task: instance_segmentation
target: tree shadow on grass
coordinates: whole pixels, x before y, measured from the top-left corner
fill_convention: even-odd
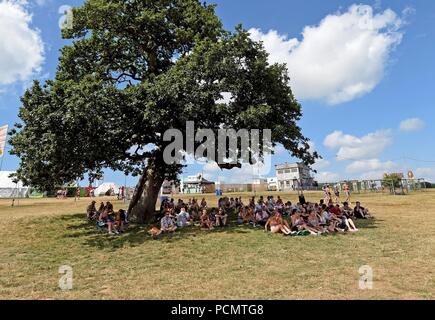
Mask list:
[[[103,249],[115,250],[125,247],[135,247],[150,241],[161,241],[166,242],[183,241],[190,238],[195,238],[199,236],[221,233],[227,233],[244,234],[250,232],[254,228],[243,225],[238,225],[235,218],[230,220],[228,227],[218,228],[211,230],[203,230],[197,225],[180,229],[171,234],[163,234],[157,237],[150,236],[147,232],[154,226],[159,225],[156,223],[152,224],[142,225],[131,223],[127,226],[125,232],[117,235],[110,235],[106,233],[104,228],[98,228],[95,222],[88,222],[85,214],[74,214],[70,215],[64,215],[57,219],[67,223],[66,232],[63,236],[65,238],[74,238],[81,242],[83,245]]]
[[[264,228],[254,228],[249,225],[239,225],[235,216],[230,216],[229,225],[225,227],[212,230],[203,230],[198,226],[194,226],[178,229],[174,234],[163,234],[157,237],[152,237],[147,233],[155,224],[142,225],[131,223],[128,225],[125,232],[118,235],[111,235],[104,233],[105,229],[98,228],[95,222],[88,222],[85,214],[62,215],[60,219],[68,224],[67,231],[64,235],[65,238],[74,238],[81,242],[83,245],[100,249],[116,250],[125,247],[135,247],[151,241],[167,242],[171,243],[195,238],[201,236],[215,234],[238,234],[242,235],[254,231],[263,232]],[[383,220],[370,219],[368,220],[357,220],[356,224],[359,229],[369,229],[378,228],[377,224]],[[330,234],[326,237],[332,236],[346,235],[345,234]]]
[[[385,220],[375,219],[360,219],[355,221],[357,228],[362,229],[375,229],[379,227],[377,226],[379,223],[384,221]]]

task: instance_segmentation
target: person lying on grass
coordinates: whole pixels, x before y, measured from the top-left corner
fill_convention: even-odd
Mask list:
[[[171,210],[170,209],[166,210],[164,217],[160,220],[161,228],[160,230],[164,233],[171,233],[176,231],[177,229],[177,227],[171,214]]]
[[[265,225],[265,229],[266,233],[268,231],[268,227],[270,227],[270,231],[273,233],[284,233],[282,234],[288,235],[292,234],[288,223],[282,216],[278,211],[275,211],[273,215],[268,219]]]

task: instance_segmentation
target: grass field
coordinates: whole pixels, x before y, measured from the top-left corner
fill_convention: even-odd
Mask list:
[[[354,195],[377,216],[376,222],[358,222],[359,233],[314,237],[285,237],[242,226],[233,226],[221,231],[208,232],[193,228],[156,240],[146,237],[147,226],[132,226],[127,233],[120,236],[99,235],[86,221],[84,212],[89,200],[21,199],[19,206],[11,207],[11,200],[0,200],[0,299],[327,299],[435,299],[435,192],[426,191],[403,196],[372,194]],[[64,293],[58,287],[60,265],[70,265],[73,269],[73,290]],[[374,281],[373,290],[360,290],[358,284],[360,275],[358,271],[363,264],[373,267]],[[321,195],[317,193],[307,193],[307,200],[318,201]],[[297,194],[281,194],[282,199],[296,201]],[[209,204],[217,202],[215,196],[208,196]],[[121,208],[122,203],[114,201],[115,209]],[[241,194],[246,199],[251,195]]]

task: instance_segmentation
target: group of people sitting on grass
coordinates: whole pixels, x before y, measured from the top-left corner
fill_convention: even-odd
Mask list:
[[[206,200],[203,198],[199,204],[195,198],[193,198],[187,203],[180,199],[176,204],[173,199],[162,201],[161,210],[160,228],[157,233],[156,227],[150,231],[154,235],[169,232],[174,232],[177,228],[181,228],[193,225],[196,223],[200,225],[204,229],[212,230],[216,227],[226,227],[228,222],[228,212],[221,206],[217,209],[213,209],[209,212]]]
[[[101,202],[98,211],[96,208],[96,201],[92,201],[90,205],[87,208],[87,216],[88,220],[92,222],[96,222],[98,227],[103,229],[103,230],[107,229],[108,234],[118,234],[124,232],[125,226],[128,222],[127,218],[127,214],[125,210],[121,209],[115,212],[112,202]]]
[[[265,231],[269,231],[273,233],[281,233],[287,235],[317,235],[338,232],[358,232],[354,222],[355,219],[368,219],[372,218],[368,210],[358,202],[354,208],[349,207],[349,203],[345,202],[341,205],[330,200],[327,205],[323,199],[318,203],[305,202],[294,205],[289,201],[285,202],[278,196],[276,200],[272,195],[265,199],[261,195],[258,200],[253,196],[246,205],[241,198],[231,198],[225,197],[219,199],[217,209],[209,209],[204,198],[199,202],[193,198],[186,203],[181,199],[176,202],[172,199],[163,201],[161,207],[160,229],[155,227],[150,231],[153,236],[162,233],[174,232],[179,228],[191,226],[195,224],[204,229],[210,230],[219,227],[227,226],[229,216],[237,215],[237,224],[249,224],[255,227],[264,227]]]

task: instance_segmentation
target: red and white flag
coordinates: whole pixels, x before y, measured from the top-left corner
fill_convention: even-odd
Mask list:
[[[6,143],[7,137],[7,133],[8,125],[6,125],[1,127],[0,128],[0,157],[2,157],[3,156]]]

